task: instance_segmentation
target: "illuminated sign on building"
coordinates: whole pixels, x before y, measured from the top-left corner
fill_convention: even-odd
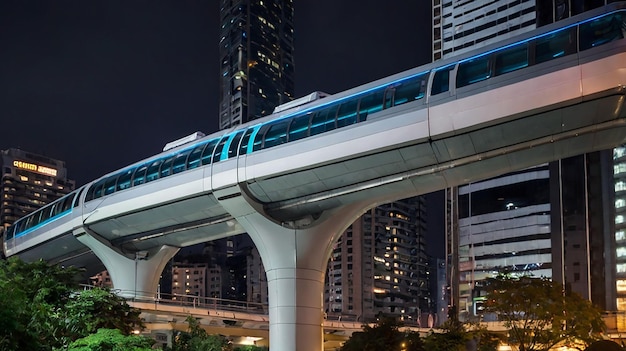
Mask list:
[[[55,177],[57,176],[57,170],[52,168],[39,165],[22,161],[15,160],[14,159],[13,164],[14,167],[27,170]]]

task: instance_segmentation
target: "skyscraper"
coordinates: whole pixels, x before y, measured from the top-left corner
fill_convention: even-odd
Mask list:
[[[0,195],[2,201],[0,205],[0,222],[2,227],[6,228],[18,219],[74,190],[75,182],[67,178],[67,172],[64,161],[58,160],[18,149],[12,148],[0,151],[0,165],[2,169]]]
[[[374,321],[378,315],[392,316],[405,321],[426,324],[428,314],[435,311],[431,303],[429,271],[429,258],[426,253],[425,233],[426,229],[425,216],[425,198],[421,196],[390,203],[370,209],[347,229],[336,244],[328,264],[325,297],[325,308],[330,318],[339,315],[346,317],[351,316],[365,322]]]
[[[620,219],[614,215],[618,202],[613,203],[613,171],[618,178],[619,169],[611,170],[612,162],[609,151],[601,151],[566,159],[448,190],[448,262],[451,274],[451,303],[458,306],[460,314],[468,317],[480,315],[483,297],[482,280],[504,270],[549,277],[564,284],[567,289],[577,292],[605,310],[615,310],[620,303],[616,295],[620,282],[616,280],[615,237],[619,237],[619,230],[615,232],[615,223]],[[515,35],[580,13],[613,2],[604,0],[496,1],[473,1],[433,0],[433,38],[434,58],[446,57]]]
[[[220,12],[221,16],[220,44],[220,109],[219,128],[223,129],[246,122],[270,114],[276,106],[294,99],[294,38],[293,19],[294,9],[292,0],[222,0]]]

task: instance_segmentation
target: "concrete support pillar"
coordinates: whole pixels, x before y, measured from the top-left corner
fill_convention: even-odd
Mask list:
[[[112,281],[114,289],[122,296],[129,299],[138,299],[154,298],[157,293],[157,289],[160,276],[166,264],[179,250],[179,248],[167,246],[162,246],[156,250],[136,252],[131,258],[123,254],[113,247],[106,241],[94,234],[82,233],[76,236],[78,240],[91,249],[94,253],[102,262],[108,271]]]
[[[355,204],[327,214],[307,225],[277,223],[265,217],[245,203],[239,197],[221,201],[222,205],[231,213],[250,235],[260,253],[266,272],[268,284],[270,339],[271,351],[323,351],[323,308],[324,278],[328,260],[332,251],[333,245],[337,238],[365,209],[362,204]]]

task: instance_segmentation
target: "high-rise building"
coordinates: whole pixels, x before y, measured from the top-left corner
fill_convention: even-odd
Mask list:
[[[447,242],[451,303],[457,306],[460,314],[469,317],[481,314],[483,294],[481,283],[486,277],[505,271],[531,273],[536,276],[546,276],[564,284],[566,288],[575,291],[605,310],[616,310],[620,303],[617,295],[620,280],[616,280],[615,239],[619,234],[614,227],[620,216],[613,216],[618,202],[614,203],[612,161],[609,151],[601,151],[566,159],[490,179],[447,190]],[[604,5],[612,1],[605,0],[493,1],[473,1],[433,0],[433,59],[449,57]]]
[[[432,38],[433,48],[432,52],[433,60],[445,58],[468,51],[480,46],[493,43],[559,20],[567,18],[591,9],[599,7],[618,0],[492,0],[488,1],[480,0],[433,0],[433,25]]]
[[[222,0],[220,12],[221,16],[220,44],[220,109],[219,128],[223,129],[246,122],[270,114],[276,106],[294,99],[294,39],[293,19],[294,9],[292,0],[265,0],[261,1],[245,0]]]
[[[0,151],[0,165],[2,169],[0,195],[2,201],[0,205],[0,223],[2,227],[6,228],[18,219],[74,190],[75,182],[67,178],[67,172],[64,161],[58,160],[18,149],[13,148]]]
[[[420,196],[382,205],[369,210],[347,229],[336,244],[327,267],[325,297],[325,310],[331,318],[336,315],[357,317],[366,322],[375,320],[378,315],[392,316],[408,322],[422,323],[426,326],[429,313],[434,312],[431,306],[429,270],[429,258],[426,253],[425,235],[425,199]]]

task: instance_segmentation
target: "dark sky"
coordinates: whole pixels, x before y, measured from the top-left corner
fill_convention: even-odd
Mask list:
[[[219,28],[219,0],[1,0],[0,8],[0,149],[15,147],[65,161],[70,177],[81,185],[100,176],[159,152],[165,143],[199,130],[208,134],[217,130],[219,60],[218,56]],[[431,55],[430,1],[396,0],[385,2],[377,0],[296,0],[295,5],[295,33],[296,97],[318,90],[334,93],[429,62]]]

